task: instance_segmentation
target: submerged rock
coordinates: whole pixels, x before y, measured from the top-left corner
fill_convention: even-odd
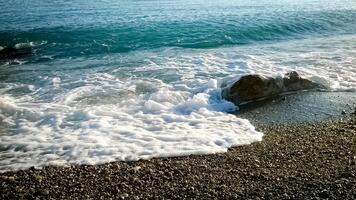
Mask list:
[[[257,100],[261,99],[270,98],[284,93],[301,90],[309,90],[317,88],[322,88],[322,86],[310,80],[300,77],[298,73],[294,71],[288,73],[283,77],[277,77],[275,78],[271,77],[267,77],[255,74],[251,75],[242,76],[239,80],[232,84],[231,87],[227,87],[222,90],[222,94],[224,98],[232,102],[236,105],[239,105],[243,103]]]
[[[16,46],[14,47],[7,47],[0,49],[0,59],[12,59],[26,56],[32,54],[32,49],[31,47],[27,47],[17,48]]]

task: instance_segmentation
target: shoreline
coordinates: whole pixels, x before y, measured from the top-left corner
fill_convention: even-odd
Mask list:
[[[7,172],[0,174],[2,185],[0,192],[0,199],[26,198],[53,198],[57,199],[70,198],[90,198],[95,199],[112,197],[126,199],[167,198],[193,198],[197,199],[206,198],[218,199],[223,198],[241,198],[294,199],[307,198],[352,199],[356,198],[356,190],[354,190],[356,183],[356,117],[353,113],[347,117],[329,121],[283,125],[258,126],[265,134],[263,142],[230,148],[227,153],[169,158],[158,158],[133,162],[115,162],[98,165],[86,165],[66,167],[60,167],[50,166],[39,169],[32,168],[15,172]]]
[[[356,114],[356,92],[345,92],[319,91],[315,92],[311,91],[301,91],[290,95],[280,96],[269,100],[258,102],[252,105],[245,105],[240,108],[240,112],[237,112],[237,116],[248,119],[255,127],[277,125],[296,125],[302,123],[321,123],[325,121],[336,120],[344,118],[351,114],[351,116]]]

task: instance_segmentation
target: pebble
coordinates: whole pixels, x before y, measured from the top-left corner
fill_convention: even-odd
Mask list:
[[[171,199],[319,199],[323,198],[336,199],[356,199],[356,190],[349,190],[354,186],[356,157],[352,148],[355,135],[354,129],[356,120],[345,120],[341,122],[334,121],[311,125],[287,126],[276,125],[267,127],[261,127],[265,133],[263,142],[252,145],[240,146],[232,148],[226,153],[218,155],[193,156],[176,158],[156,159],[134,163],[117,162],[105,165],[91,166],[74,166],[70,168],[50,167],[36,170],[32,168],[27,170],[0,174],[0,199],[33,199],[37,197],[41,199]]]

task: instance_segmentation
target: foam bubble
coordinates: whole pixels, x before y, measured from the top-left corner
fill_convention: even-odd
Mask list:
[[[61,84],[61,79],[58,77],[54,77],[52,80],[53,86],[58,87],[59,87],[60,82]]]

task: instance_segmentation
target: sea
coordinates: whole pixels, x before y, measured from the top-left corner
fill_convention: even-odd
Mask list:
[[[225,152],[231,147],[263,141],[263,133],[257,130],[248,120],[237,115],[239,107],[221,98],[221,85],[247,74],[259,74],[269,76],[280,76],[291,71],[296,71],[302,76],[322,84],[331,92],[335,91],[356,92],[356,0],[148,0],[0,0],[0,47],[31,48],[34,53],[25,57],[0,60],[0,172],[52,165],[66,166],[81,164],[96,164],[117,161],[133,161],[152,158],[220,153]]]

